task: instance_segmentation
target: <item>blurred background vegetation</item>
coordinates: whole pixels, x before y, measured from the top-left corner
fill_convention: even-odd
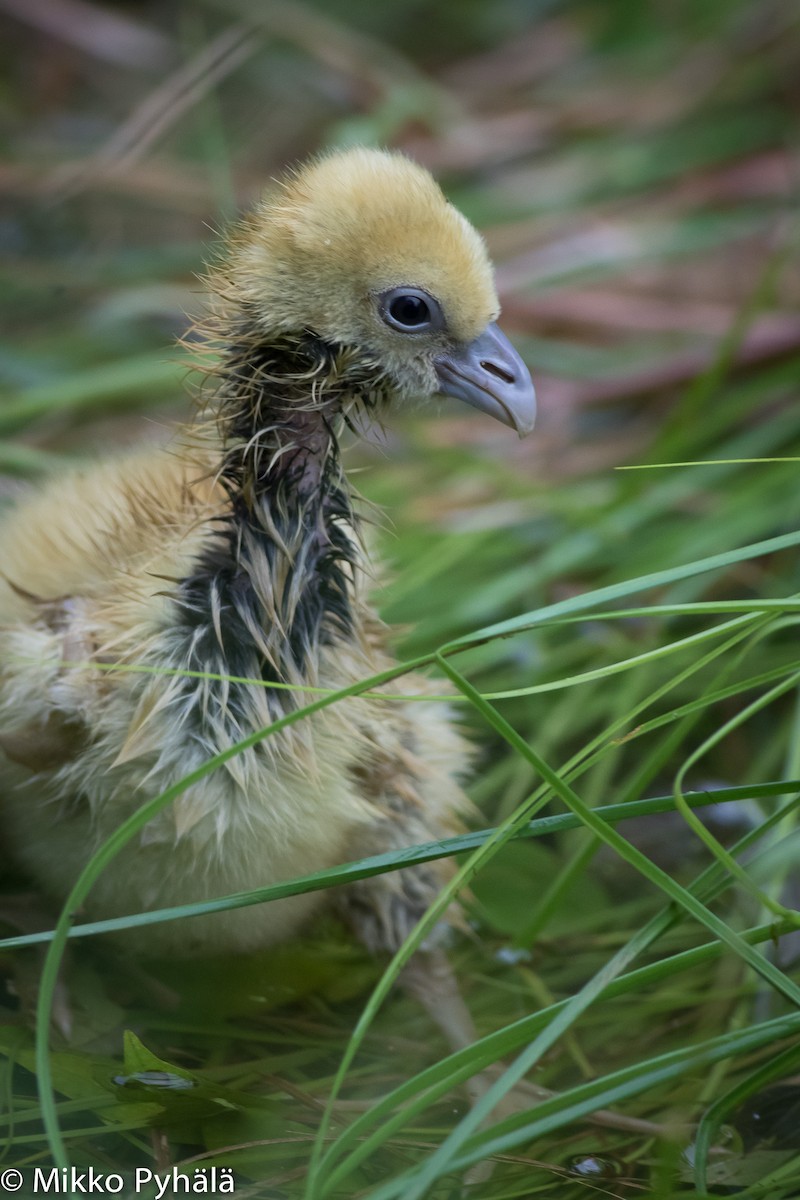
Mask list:
[[[790,0],[476,0],[298,3],[288,0],[179,0],[122,4],[81,0],[0,0],[0,244],[0,500],[7,503],[44,473],[162,433],[190,411],[184,356],[172,345],[202,308],[201,266],[219,231],[286,165],[322,148],[358,143],[398,147],[431,168],[451,198],[484,232],[496,265],[505,326],[529,363],[540,398],[540,424],[528,441],[457,406],[405,415],[379,440],[349,451],[362,493],[389,511],[380,549],[392,572],[379,600],[384,618],[405,628],[398,648],[409,655],[539,606],[796,529],[800,512],[800,285],[797,134],[800,111],[800,8]],[[183,1000],[167,1015],[86,950],[73,956],[71,1041],[53,1033],[61,1113],[75,1160],[107,1170],[143,1163],[234,1166],[240,1196],[301,1197],[309,1153],[332,1074],[379,968],[332,927],[300,944],[248,962],[155,971]],[[780,616],[712,662],[701,657],[722,638],[658,653],[723,618],[639,616],[539,630],[469,652],[462,668],[483,693],[524,692],[498,703],[504,716],[552,766],[583,760],[580,796],[593,807],[670,792],[680,764],[709,738],[687,787],[753,786],[751,801],[711,824],[728,841],[772,811],[758,784],[800,776],[796,687],[749,713],[746,705],[798,669],[794,615]],[[554,1195],[698,1195],[686,1149],[694,1122],[743,1078],[757,1081],[729,1102],[710,1186],[773,1198],[798,1195],[798,1093],[788,1068],[762,1102],[756,1085],[770,1047],[650,1085],[626,1103],[635,1124],[614,1129],[569,1122],[501,1157],[492,1179],[472,1188],[475,1200]],[[664,903],[657,890],[581,830],[506,848],[479,875],[468,903],[476,935],[452,956],[482,1034],[574,993]],[[536,1080],[558,1091],[788,1010],[734,953],[596,1006],[539,1061]],[[5,1162],[47,1162],[37,1111],[21,958],[0,948],[7,993],[0,1030]],[[384,1006],[353,1070],[335,1125],[445,1052],[413,1004],[398,993]],[[784,551],[690,578],[648,596],[661,604],[781,598],[800,591],[797,552]],[[437,1146],[464,1112],[457,1092],[378,1148],[330,1196],[370,1196]],[[492,826],[514,811],[539,780],[471,708],[465,715],[480,748],[472,795]],[[673,814],[627,830],[639,846],[686,882],[703,862],[701,841]],[[769,846],[759,883],[791,903],[796,845],[790,820]],[[716,908],[735,929],[764,917],[745,887]],[[170,1066],[195,1080],[191,1112],[180,1087],[157,1094],[145,1072]],[[703,941],[699,926],[685,920],[658,943],[671,955]],[[123,1065],[120,1029],[131,1026],[152,1054],[131,1042]],[[451,1174],[426,1193],[440,1200],[456,1195]],[[613,664],[638,655],[643,665],[615,675]],[[592,671],[578,688],[560,682]]]

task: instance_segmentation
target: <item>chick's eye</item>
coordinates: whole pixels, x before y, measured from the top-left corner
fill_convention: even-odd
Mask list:
[[[394,297],[388,309],[388,314],[396,324],[406,327],[416,327],[429,324],[430,320],[430,311],[426,302],[418,296],[411,294]]]
[[[443,323],[439,306],[433,298],[421,290],[410,288],[396,288],[381,297],[380,311],[383,319],[388,325],[402,332],[416,332],[434,328],[441,328]]]

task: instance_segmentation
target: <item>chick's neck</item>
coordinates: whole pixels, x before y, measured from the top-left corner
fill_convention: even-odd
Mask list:
[[[352,583],[357,543],[351,493],[342,469],[336,433],[355,397],[371,392],[368,379],[355,376],[349,354],[309,334],[267,340],[246,329],[228,345],[219,373],[218,415],[222,460],[219,477],[229,497],[229,512],[190,579],[184,580],[182,599],[198,656],[213,657],[226,672],[289,682],[314,677],[320,646],[350,637],[354,625]]]
[[[276,337],[274,341],[265,341],[252,331],[245,331],[227,350],[221,367],[218,418],[224,456],[222,478],[237,510],[255,520],[265,504],[273,511],[276,500],[298,511],[313,502],[330,473],[340,475],[335,432],[342,406],[341,390],[332,386],[335,364],[330,347],[310,335],[295,339]]]

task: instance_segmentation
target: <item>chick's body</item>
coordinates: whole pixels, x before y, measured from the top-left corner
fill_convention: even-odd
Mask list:
[[[64,896],[90,854],[139,805],[276,715],[263,687],[85,668],[93,658],[170,670],[201,669],[201,659],[186,661],[186,639],[174,635],[168,577],[189,577],[228,501],[175,452],[150,452],[56,484],[8,521],[2,540],[3,561],[26,566],[18,586],[37,599],[4,592],[4,740],[14,759],[4,763],[3,817],[13,851],[56,898]],[[309,728],[280,734],[185,791],[121,856],[95,886],[90,911],[107,916],[182,903],[275,882],[395,844],[439,836],[461,803],[455,779],[464,769],[463,747],[440,707],[360,700],[337,705],[309,719]],[[309,915],[324,893],[313,893],[261,907],[151,927],[140,938],[149,951],[249,949],[285,938]],[[357,601],[359,638],[321,651],[312,680],[321,687],[342,687],[388,665],[379,626],[366,604]],[[234,664],[236,674],[259,678],[256,649]],[[398,683],[400,689],[430,686],[419,679]],[[38,759],[56,766],[30,774]]]
[[[340,688],[392,665],[383,629],[363,592],[367,574],[352,495],[340,463],[337,435],[342,425],[384,415],[406,397],[449,391],[525,431],[532,419],[532,392],[524,368],[492,324],[497,304],[482,242],[422,170],[395,155],[357,150],[313,163],[275,192],[239,228],[211,285],[219,298],[214,337],[220,354],[209,421],[165,446],[56,479],[13,511],[0,531],[0,768],[0,821],[9,851],[54,898],[62,900],[93,851],[139,806],[235,743],[309,700],[306,694],[271,683]],[[459,783],[469,756],[444,704],[358,697],[333,705],[247,749],[188,787],[127,846],[92,888],[87,915],[103,917],[174,905],[266,885],[369,853],[437,838],[453,830],[464,802]],[[125,937],[148,953],[244,951],[285,939],[331,894],[316,893],[158,926]],[[433,865],[378,877],[334,894],[336,903],[371,948],[395,947],[434,896],[444,869]],[[413,675],[392,682],[392,692],[424,693],[432,684]]]

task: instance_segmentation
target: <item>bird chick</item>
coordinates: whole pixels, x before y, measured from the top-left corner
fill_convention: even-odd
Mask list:
[[[357,149],[315,160],[284,180],[235,228],[208,282],[215,299],[211,385],[205,397],[206,419],[166,444],[60,477],[10,511],[0,534],[0,819],[6,851],[56,900],[62,901],[92,853],[140,805],[247,735],[307,702],[307,694],[273,684],[340,689],[392,665],[387,634],[371,605],[354,496],[342,466],[338,439],[344,428],[385,421],[405,401],[450,394],[525,434],[534,424],[534,393],[525,365],[495,325],[498,304],[484,242],[424,170],[399,154]],[[443,704],[361,697],[338,703],[244,751],[186,790],[129,844],[91,890],[86,916],[104,918],[192,902],[275,883],[368,854],[439,838],[457,827],[468,748]],[[125,944],[147,954],[247,952],[285,940],[322,905],[333,902],[371,950],[395,950],[433,899],[448,869],[437,863],[373,878],[350,887],[130,931]],[[428,680],[412,675],[392,685],[393,692],[431,693]],[[107,664],[134,665],[137,671],[99,669]]]

